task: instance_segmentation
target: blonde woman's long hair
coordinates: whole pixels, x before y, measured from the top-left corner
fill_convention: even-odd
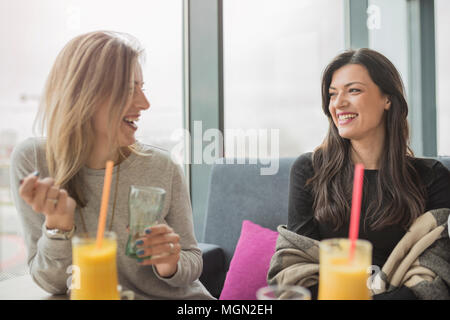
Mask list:
[[[86,206],[86,201],[83,191],[83,181],[79,172],[86,162],[93,148],[94,132],[92,118],[97,108],[104,103],[108,103],[110,131],[108,135],[110,144],[114,150],[120,150],[118,142],[118,135],[122,114],[134,91],[134,72],[143,57],[141,48],[137,40],[128,34],[109,31],[97,31],[80,35],[71,40],[60,52],[49,74],[41,100],[35,124],[40,126],[40,130],[46,137],[46,158],[50,176],[55,179],[55,184],[66,189],[80,207]]]

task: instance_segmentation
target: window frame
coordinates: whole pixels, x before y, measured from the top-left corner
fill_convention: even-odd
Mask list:
[[[220,130],[223,137],[224,121],[223,51],[223,0],[184,0],[183,6],[184,14],[184,123],[191,136],[186,142],[187,158],[190,164],[185,167],[190,189],[196,237],[202,242],[207,208],[210,173],[212,165],[193,163],[194,150],[206,145],[202,138],[204,131],[211,128]],[[406,2],[408,13],[408,77],[404,79],[415,94],[409,94],[408,99],[410,107],[409,118],[411,134],[411,145],[416,156],[437,157],[436,81],[436,75],[434,11],[434,0],[398,0]],[[370,0],[342,0],[344,4],[346,48],[356,49],[369,46],[369,34],[367,28],[367,11]],[[202,121],[202,133],[195,132],[195,121]],[[223,142],[220,156],[223,156]]]

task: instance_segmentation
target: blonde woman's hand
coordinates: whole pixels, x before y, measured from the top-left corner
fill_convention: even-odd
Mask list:
[[[75,200],[69,196],[67,191],[54,185],[54,179],[50,178],[39,179],[36,173],[32,173],[22,180],[19,190],[19,194],[28,205],[30,205],[35,212],[42,213],[45,217],[45,224],[48,229],[58,229],[64,231],[70,231],[74,225],[74,216],[76,205]]]
[[[177,264],[180,258],[181,247],[179,243],[180,238],[179,235],[174,232],[172,228],[165,224],[160,224],[147,228],[145,231],[146,236],[138,239],[136,242],[138,261],[139,265],[154,265],[161,277],[171,277],[177,270]],[[151,256],[149,259],[143,259],[140,257],[146,257]]]

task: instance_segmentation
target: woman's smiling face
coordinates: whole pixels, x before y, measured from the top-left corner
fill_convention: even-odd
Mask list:
[[[130,92],[130,97],[129,102],[124,109],[119,126],[118,140],[119,146],[124,147],[131,145],[136,142],[135,133],[138,128],[136,123],[139,119],[142,111],[147,110],[150,106],[150,105],[143,91],[143,77],[140,65],[137,64],[134,75],[134,92]],[[95,111],[93,118],[93,124],[95,133],[97,136],[97,140],[107,141],[111,125],[108,118],[109,108],[109,103],[104,103]]]
[[[143,76],[141,67],[138,65],[136,66],[135,75],[134,92],[130,92],[132,98],[129,104],[125,109],[120,128],[119,142],[120,146],[128,146],[136,142],[135,133],[138,128],[136,123],[139,119],[142,111],[146,110],[151,106],[147,99],[144,93],[143,84],[144,86]]]
[[[372,135],[384,134],[385,127],[384,112],[390,108],[391,103],[386,95],[382,93],[378,86],[373,82],[367,70],[364,66],[357,64],[347,64],[334,72],[331,83],[329,87],[330,102],[328,107],[334,123],[338,130],[341,137],[352,140],[358,140],[366,138]]]

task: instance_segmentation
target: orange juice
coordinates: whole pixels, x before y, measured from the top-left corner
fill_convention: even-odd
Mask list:
[[[95,238],[88,238],[74,237],[72,248],[73,256],[74,273],[72,281],[71,300],[120,300],[120,294],[118,290],[118,280],[116,263],[117,245],[115,234],[111,232],[105,232],[105,237],[100,248],[96,248]]]
[[[349,256],[350,241],[347,239],[330,239],[321,241],[320,246],[319,294],[318,297],[321,300],[370,300],[371,296],[370,291],[367,285],[369,274],[367,270],[371,265],[371,259],[372,247],[369,241],[358,240],[356,244],[354,260],[350,261]]]

